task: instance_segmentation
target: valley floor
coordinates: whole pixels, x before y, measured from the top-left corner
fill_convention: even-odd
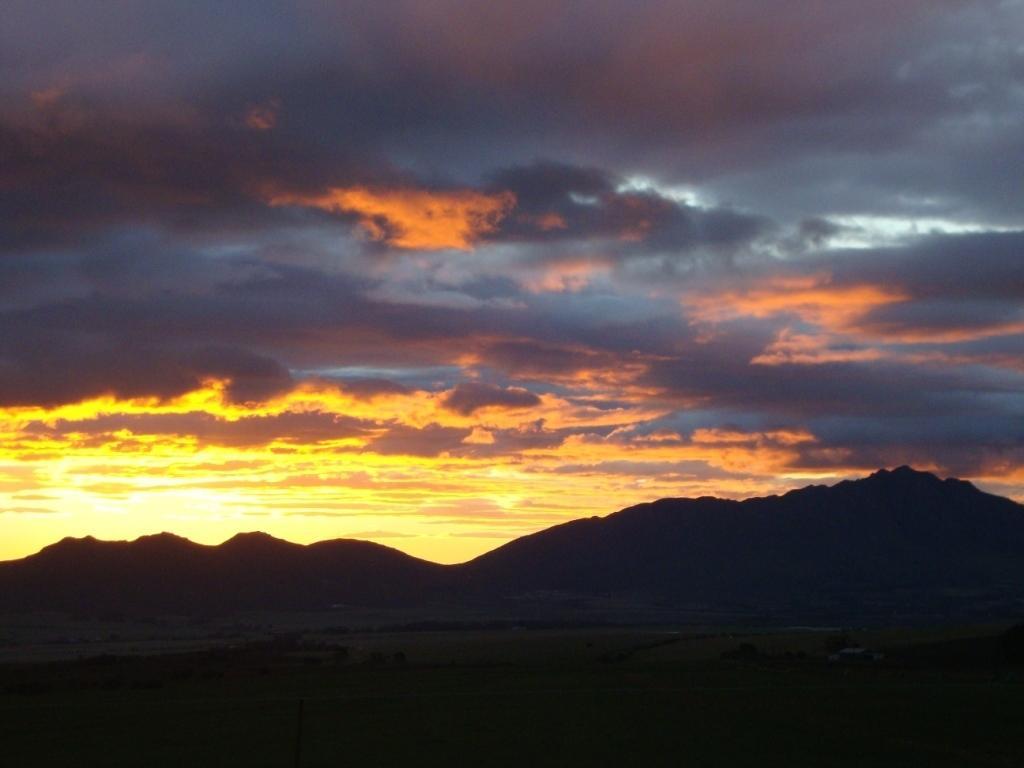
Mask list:
[[[879,663],[828,663],[825,646],[838,639],[822,632],[707,632],[621,630],[413,632],[291,637],[183,653],[141,656],[98,656],[78,660],[0,665],[0,766],[201,766],[490,765],[899,766],[1019,766],[1024,755],[1024,669],[1006,665],[993,654],[995,635],[979,630],[875,631],[854,638],[887,654]]]

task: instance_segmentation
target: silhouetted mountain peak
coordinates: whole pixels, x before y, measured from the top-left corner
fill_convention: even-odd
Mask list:
[[[140,545],[163,548],[180,547],[194,547],[198,545],[184,537],[168,532],[161,532],[161,533],[145,535],[139,537],[132,543]]]
[[[56,542],[42,548],[36,555],[83,552],[96,548],[108,543],[99,540],[93,536],[88,535],[83,537],[77,537],[67,536]]]
[[[35,557],[70,559],[78,557],[99,556],[109,553],[122,552],[146,553],[150,555],[170,554],[198,549],[202,547],[183,537],[167,532],[141,536],[132,541],[124,540],[102,540],[90,535],[82,537],[67,537],[42,549]]]
[[[853,482],[875,481],[906,482],[938,483],[943,482],[940,478],[929,472],[915,469],[907,465],[902,465],[890,470],[883,468],[878,470],[862,480]]]
[[[67,536],[51,546],[78,546],[94,544],[101,541],[92,535],[85,535],[87,536],[79,537]]]
[[[240,532],[221,544],[218,548],[229,549],[245,549],[249,550],[264,549],[269,549],[301,546],[260,531]]]
[[[922,470],[917,470],[909,465],[900,465],[890,470],[882,468],[872,474],[879,475],[890,475],[900,477],[925,476],[937,479],[935,475],[929,472]]]
[[[964,498],[988,495],[969,482],[955,478],[941,478],[930,472],[916,470],[908,466],[901,466],[891,470],[882,469],[861,480],[851,481],[841,485],[862,486],[866,488],[873,488],[878,492],[884,494],[900,494],[911,497],[917,495],[934,500],[943,497],[948,498],[959,497]]]

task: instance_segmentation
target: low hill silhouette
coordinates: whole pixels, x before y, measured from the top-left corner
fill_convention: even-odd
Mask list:
[[[379,544],[357,540],[331,540],[304,546],[284,541],[260,532],[239,534],[218,546],[204,546],[166,532],[129,542],[66,538],[23,560],[0,563],[0,611],[50,610],[72,612],[162,612],[187,614],[247,610],[315,610],[348,603],[364,605],[403,605],[422,597],[446,569]]]
[[[337,540],[302,546],[257,533],[241,534],[218,546],[203,546],[169,534],[143,537],[133,542],[102,542],[91,538],[63,540],[23,560],[0,563],[0,610],[128,611],[191,613],[261,609],[322,609],[341,604],[369,606],[413,606],[434,600],[477,605],[508,605],[510,597],[520,600],[552,595],[623,600],[695,611],[729,609],[741,614],[847,620],[860,616],[882,620],[1018,616],[1024,605],[1024,506],[980,491],[969,483],[903,467],[831,486],[811,486],[782,495],[738,501],[710,498],[661,500],[624,509],[606,517],[575,520],[511,542],[460,566],[440,566],[367,541]]]

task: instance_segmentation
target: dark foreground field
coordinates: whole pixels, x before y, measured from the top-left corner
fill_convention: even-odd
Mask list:
[[[414,632],[292,637],[211,650],[138,657],[108,656],[0,666],[0,766],[294,766],[320,766],[371,765],[516,765],[877,766],[1018,766],[1024,764],[1024,670],[1001,659],[996,629],[934,632],[880,632],[856,634],[855,639],[887,653],[884,661],[844,665],[827,662],[825,647],[839,640],[821,632],[764,633],[753,635],[626,630]]]

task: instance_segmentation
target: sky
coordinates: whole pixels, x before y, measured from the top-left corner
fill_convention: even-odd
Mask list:
[[[1024,500],[1024,4],[1021,0],[664,0],[372,1],[6,0],[0,34],[0,559],[20,557],[67,535],[122,539],[166,530],[209,544],[252,529],[300,542],[341,537],[368,538],[435,561],[461,562],[530,531],[665,496],[748,497],[847,478],[900,464],[971,479],[984,489]]]

